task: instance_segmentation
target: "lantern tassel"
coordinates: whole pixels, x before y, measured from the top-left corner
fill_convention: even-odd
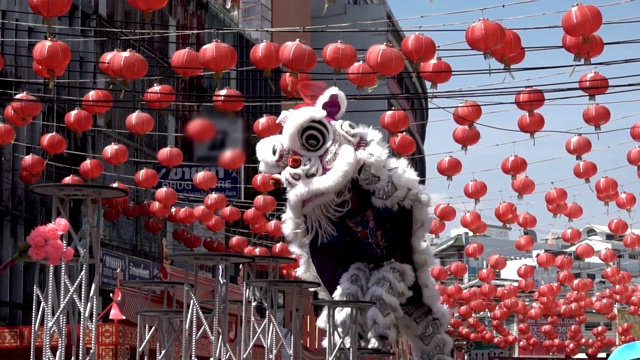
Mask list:
[[[468,147],[464,145],[462,145],[461,148],[461,150],[463,150],[466,156],[467,152]]]
[[[372,86],[367,88],[367,90],[370,94],[372,92],[378,87],[378,83],[376,81],[376,84]]]
[[[431,83],[430,88],[431,90],[436,91],[437,89],[437,83]]]
[[[585,183],[588,184],[590,184],[590,180],[588,177],[586,180],[585,178]]]
[[[574,74],[576,67],[575,63],[571,70],[569,74],[569,78],[570,77]]]
[[[447,176],[446,180],[448,181],[452,181],[453,177],[451,176]]]
[[[517,179],[517,176],[515,175],[511,175],[511,180],[513,181]]]
[[[588,101],[596,101],[596,99],[595,95],[589,95],[588,99],[590,100]]]
[[[530,134],[530,138],[533,142],[533,146],[535,146],[535,135],[536,134],[532,133]]]
[[[580,155],[576,155],[576,159],[577,161],[581,161],[582,160],[582,156]]]
[[[522,201],[524,197],[522,194],[518,194],[517,199],[518,201]]]
[[[49,89],[53,89],[55,85],[55,78],[53,77],[49,79]]]
[[[475,199],[474,203],[476,206],[480,203],[480,199]]]

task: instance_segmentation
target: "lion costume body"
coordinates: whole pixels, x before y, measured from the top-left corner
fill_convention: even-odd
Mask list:
[[[410,342],[412,355],[415,359],[448,360],[453,342],[445,332],[450,318],[447,311],[439,302],[439,296],[429,271],[434,262],[427,240],[430,221],[428,214],[430,199],[420,184],[417,174],[406,159],[392,157],[381,133],[369,127],[359,126],[342,119],[347,105],[346,97],[339,89],[332,87],[323,92],[312,105],[282,112],[278,120],[283,126],[282,133],[262,139],[256,147],[260,171],[273,174],[287,190],[287,206],[282,218],[283,232],[292,252],[301,259],[297,274],[302,279],[319,282],[323,285],[316,290],[319,298],[324,299],[374,301],[376,305],[367,310],[360,328],[360,341],[368,348],[390,348],[402,333]],[[335,314],[339,331],[354,325],[347,323],[349,308]],[[321,327],[326,318],[323,312],[318,321]]]

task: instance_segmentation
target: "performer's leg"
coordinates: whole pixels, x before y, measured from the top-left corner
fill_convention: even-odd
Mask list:
[[[406,337],[410,343],[413,359],[420,360],[451,360],[450,354],[453,346],[453,340],[445,333],[447,324],[442,322],[442,317],[438,312],[447,310],[439,309],[434,312],[428,305],[423,304],[404,308],[404,316],[399,320],[400,330]]]
[[[403,316],[401,304],[407,300],[412,294],[410,287],[415,282],[415,275],[411,266],[395,262],[391,262],[372,273],[369,283],[369,288],[364,300],[372,301],[377,304],[369,309],[367,315],[367,323],[369,330],[368,335],[370,348],[378,348],[389,347],[397,341],[398,333],[398,328],[397,319]]]

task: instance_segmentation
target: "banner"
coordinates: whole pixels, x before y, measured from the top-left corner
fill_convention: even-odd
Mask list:
[[[151,262],[146,260],[130,257],[128,257],[127,276],[127,281],[134,281],[147,280],[151,279],[152,275],[152,266]]]
[[[117,285],[117,272],[119,269],[122,273],[122,280],[126,280],[127,264],[127,259],[126,255],[121,254],[114,252],[103,250],[101,254],[101,271],[100,273],[101,287],[108,288],[115,288]]]

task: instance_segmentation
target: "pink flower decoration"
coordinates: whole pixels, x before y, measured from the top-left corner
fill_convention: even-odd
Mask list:
[[[60,264],[61,260],[61,258],[59,257],[57,258],[49,258],[48,265],[55,266]]]
[[[64,251],[64,247],[62,243],[58,241],[59,242],[49,242],[45,247],[47,254],[46,258],[50,260],[54,259],[58,259],[58,260],[62,258]]]
[[[68,247],[64,252],[63,254],[63,258],[64,262],[67,262],[73,259],[75,252],[73,248],[72,247]]]
[[[57,229],[53,224],[49,224],[46,228],[46,233],[45,237],[47,238],[47,244],[51,242],[60,242],[60,244],[62,244],[60,240],[60,234]]]
[[[70,224],[67,219],[58,217],[60,218],[55,219],[54,225],[57,229],[60,235],[62,235],[68,232],[70,228]]]
[[[32,233],[28,238],[27,236],[26,242],[33,247],[41,247],[45,245],[46,241],[45,237],[41,234],[34,234]]]
[[[30,256],[32,260],[37,261],[39,261],[44,260],[47,254],[45,248],[43,247],[30,247],[28,251],[28,255]]]

